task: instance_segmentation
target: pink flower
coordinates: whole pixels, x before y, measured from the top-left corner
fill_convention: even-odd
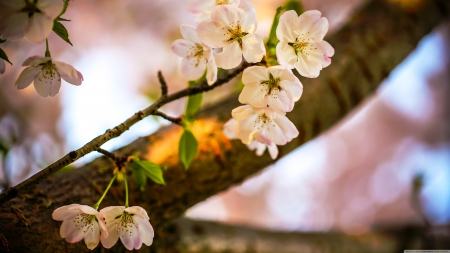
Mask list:
[[[275,66],[267,68],[262,66],[253,66],[244,70],[242,80],[245,86],[242,91],[239,97],[239,101],[242,103],[261,108],[267,106],[279,114],[284,114],[292,110],[294,106],[294,102],[298,101],[302,95],[303,87],[301,83],[291,70],[281,66]]]
[[[273,143],[269,145],[267,144],[261,143],[257,141],[253,141],[246,145],[251,150],[256,150],[256,155],[261,156],[267,148],[272,159],[276,159],[278,155],[278,150],[277,146]],[[229,139],[233,139],[237,138],[236,135],[236,120],[232,118],[224,124],[224,133]]]
[[[59,207],[52,213],[52,217],[54,220],[63,221],[60,230],[60,236],[70,243],[74,243],[78,242],[84,238],[84,240],[88,248],[92,250],[98,245],[100,239],[100,235],[105,236],[109,235],[103,222],[99,222],[99,212],[90,206],[75,204]]]
[[[5,39],[12,40],[16,40],[25,36],[29,41],[36,43],[41,42],[48,37],[52,30],[54,20],[61,12],[63,8],[63,0],[39,0],[35,1],[31,0],[0,0],[0,34],[2,34]]]
[[[74,85],[81,85],[83,78],[82,74],[70,65],[59,61],[54,61],[49,57],[41,57],[35,56],[27,59],[23,64],[23,66],[31,66],[26,68],[25,68],[19,76],[15,84],[18,89],[23,89],[29,86],[33,81],[36,90],[42,97],[54,96],[58,93],[61,86],[61,78]]]
[[[196,17],[195,21],[198,22],[206,21],[211,19],[211,14],[215,7],[221,5],[233,4],[234,5],[239,5],[240,0],[191,0],[188,2],[187,9],[188,12]]]
[[[242,9],[234,5],[223,5],[216,7],[212,13],[211,20],[202,22],[198,25],[197,29],[200,40],[211,48],[223,48],[222,52],[215,54],[217,66],[226,69],[231,69],[237,67],[242,61],[242,55],[247,62],[255,63],[261,61],[266,52],[262,38],[254,32],[257,26],[256,14],[253,7],[250,3],[246,3]]]
[[[250,144],[253,140],[270,146],[273,143],[277,145],[284,145],[294,138],[298,136],[298,131],[294,125],[286,116],[278,114],[268,107],[260,108],[255,108],[248,105],[244,105],[233,109],[232,115],[236,122],[235,131],[234,131],[237,138],[241,139],[244,144]]]
[[[181,64],[181,71],[184,76],[190,80],[197,80],[202,76],[206,68],[207,72],[206,76],[208,84],[213,84],[217,79],[217,68],[213,54],[213,50],[201,42],[198,38],[196,28],[186,25],[181,25],[180,30],[184,39],[176,40],[172,45],[172,51],[179,56],[183,58]]]
[[[140,249],[143,243],[149,246],[153,243],[154,231],[150,223],[147,213],[143,208],[136,206],[126,208],[123,206],[112,206],[104,208],[100,212],[100,219],[105,221],[108,234],[108,236],[102,236],[101,240],[102,244],[105,248],[110,248],[115,245],[120,236],[120,238],[124,246],[129,250]]]
[[[296,68],[299,73],[303,76],[311,78],[317,77],[322,69],[330,65],[332,56],[334,55],[334,49],[330,44],[323,39],[328,30],[328,20],[320,15],[322,14],[318,10],[307,11],[299,16],[292,10],[282,14],[276,31],[277,37],[280,41],[276,48],[277,58],[279,63],[290,68]]]

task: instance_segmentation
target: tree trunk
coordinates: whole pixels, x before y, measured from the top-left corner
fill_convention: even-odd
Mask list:
[[[417,1],[418,8],[409,7],[406,9],[399,4],[402,1],[390,1],[372,0],[355,14],[342,29],[327,39],[336,51],[332,64],[321,72],[317,79],[300,79],[304,85],[304,93],[292,112],[287,115],[297,127],[300,133],[298,138],[279,148],[281,157],[334,125],[362,100],[374,92],[383,79],[414,49],[421,38],[427,34],[446,17],[450,11],[450,0],[431,0]],[[236,95],[203,111],[192,128],[199,142],[199,152],[190,168],[186,171],[178,160],[177,147],[182,130],[179,126],[169,126],[148,137],[141,138],[116,152],[120,155],[129,155],[136,153],[143,158],[168,167],[164,174],[167,185],[163,186],[149,183],[144,192],[140,191],[134,179],[130,178],[130,205],[140,205],[147,210],[156,232],[154,245],[150,248],[143,246],[141,252],[156,251],[171,243],[169,224],[184,213],[187,208],[237,183],[274,162],[268,155],[258,157],[239,141],[228,141],[222,133],[223,123],[230,118],[230,111],[239,105]],[[111,178],[114,165],[107,157],[101,157],[79,169],[55,175],[41,182],[16,198],[2,205],[0,209],[0,250],[14,252],[89,252],[84,243],[69,244],[59,237],[60,222],[52,220],[51,214],[57,207],[74,203],[93,205],[98,199]],[[122,185],[114,184],[101,207],[115,205],[123,205],[124,199]],[[119,243],[112,250],[117,253],[123,251],[123,246]],[[106,251],[98,246],[95,251]]]

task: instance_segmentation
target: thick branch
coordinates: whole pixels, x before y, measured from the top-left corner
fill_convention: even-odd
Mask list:
[[[373,93],[381,82],[416,46],[420,39],[428,33],[450,13],[450,2],[446,0],[436,0],[420,1],[421,7],[417,10],[403,9],[394,2],[374,0],[363,8],[338,32],[326,39],[337,49],[331,65],[322,71],[318,79],[302,79],[304,86],[304,94],[293,110],[288,116],[298,128],[300,133],[299,137],[288,144],[279,148],[281,157],[333,126],[363,99]],[[167,127],[148,137],[141,138],[114,153],[125,157],[136,152],[143,158],[167,167],[164,175],[166,186],[149,183],[143,193],[130,176],[130,205],[140,205],[146,209],[156,230],[154,248],[158,248],[167,238],[161,230],[179,216],[189,207],[241,181],[274,162],[268,155],[258,157],[239,141],[230,141],[223,136],[222,129],[223,123],[230,118],[230,111],[239,105],[237,95],[202,112],[192,129],[199,142],[199,152],[190,168],[186,171],[177,156],[177,144],[183,129],[177,126]],[[94,204],[98,199],[111,178],[111,169],[115,165],[109,158],[101,157],[79,169],[63,174],[53,176],[25,192],[21,192],[20,197],[3,204],[0,209],[0,232],[4,237],[12,252],[89,252],[83,243],[69,244],[59,237],[59,223],[51,220],[51,213],[57,207],[73,203]],[[120,185],[112,185],[111,191],[100,206],[123,205],[124,196]],[[166,97],[173,100],[186,95],[191,92],[214,88],[205,83]],[[148,247],[142,247],[141,252],[149,252]],[[81,154],[75,152],[73,160]],[[108,130],[112,134],[119,130]],[[150,108],[150,112],[155,112],[155,108]]]

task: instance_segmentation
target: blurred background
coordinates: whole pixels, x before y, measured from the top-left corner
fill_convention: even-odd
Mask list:
[[[321,231],[338,230],[353,235],[361,234],[381,225],[423,224],[426,220],[434,225],[444,225],[450,223],[450,132],[449,128],[450,102],[450,23],[447,21],[422,40],[416,50],[384,81],[379,90],[337,125],[318,138],[306,144],[244,183],[194,206],[187,213],[187,217],[280,230],[303,231]],[[0,140],[9,152],[3,151],[0,160],[0,180],[1,188],[17,184],[72,150],[77,149],[106,130],[119,124],[137,111],[146,107],[160,94],[156,74],[161,69],[172,93],[187,86],[187,80],[182,77],[179,70],[180,58],[170,51],[172,41],[181,38],[179,24],[197,25],[185,9],[187,1],[171,0],[106,0],[84,1],[71,1],[67,12],[63,17],[73,21],[64,23],[74,46],[67,44],[53,33],[48,39],[53,59],[71,64],[84,75],[84,83],[77,88],[63,81],[60,92],[53,98],[41,98],[32,85],[23,90],[17,90],[13,84],[22,70],[21,65],[26,58],[35,55],[44,56],[45,44],[32,44],[25,39],[15,42],[7,42],[1,45],[14,65],[7,64],[6,71],[0,78]],[[318,9],[329,20],[331,32],[336,31],[364,0],[303,0],[305,9]],[[120,137],[105,144],[104,149],[111,150],[124,146],[138,137],[150,134],[168,122],[149,116]],[[258,33],[267,37],[275,10],[283,1],[276,0],[254,1],[258,16]],[[208,94],[205,103],[217,101],[231,93],[237,85],[229,84]],[[182,114],[185,101],[181,100],[165,106],[163,111],[175,116]],[[90,161],[99,155],[94,152],[76,162],[75,167]]]

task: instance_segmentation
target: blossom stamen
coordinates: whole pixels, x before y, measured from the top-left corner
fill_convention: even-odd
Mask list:
[[[242,32],[242,29],[239,21],[235,28],[232,28],[235,26],[230,26],[232,27],[228,29],[228,33],[230,37],[230,38],[226,41],[231,43],[237,41],[239,44],[239,48],[240,46],[241,50],[243,49],[242,42],[242,38],[249,34],[250,33],[244,32]]]
[[[267,86],[266,92],[266,96],[273,95],[276,99],[276,92],[272,93],[272,91],[282,91],[282,88],[280,84],[281,79],[279,77],[275,79],[271,73],[269,73],[269,80],[267,80],[261,81],[261,84]]]
[[[229,1],[227,0],[216,0],[216,5],[224,5],[229,4]]]
[[[203,46],[199,44],[196,44],[190,48],[189,51],[188,56],[185,58],[189,59],[192,57],[194,57],[196,60],[195,67],[199,67],[197,66],[201,63],[200,62],[204,57],[204,50]],[[206,58],[205,61],[206,62],[207,62]]]

